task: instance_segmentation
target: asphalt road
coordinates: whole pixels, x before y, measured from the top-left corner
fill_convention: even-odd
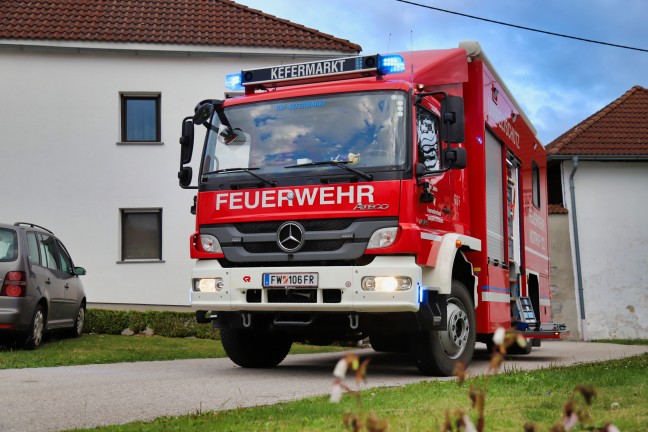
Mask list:
[[[227,409],[275,403],[329,393],[332,381],[332,371],[341,353],[291,355],[275,370],[254,370],[237,367],[227,359],[205,359],[8,370],[0,370],[0,432],[21,432],[52,431],[153,419],[160,416],[190,414],[202,411]],[[556,341],[546,342],[527,356],[510,356],[505,364],[507,370],[535,369],[553,365],[565,365],[626,357],[647,352],[648,347],[576,342]],[[372,356],[366,388],[380,386],[397,386],[436,378],[419,376],[416,369],[406,357],[389,354],[379,354],[370,349],[356,351],[361,357]],[[472,375],[486,373],[489,357],[483,345],[478,344],[475,358],[468,371]]]

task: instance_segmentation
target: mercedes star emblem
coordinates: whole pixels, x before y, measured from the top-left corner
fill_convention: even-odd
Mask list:
[[[282,224],[277,231],[277,245],[284,251],[290,253],[298,251],[304,245],[304,228],[299,223],[290,221]]]

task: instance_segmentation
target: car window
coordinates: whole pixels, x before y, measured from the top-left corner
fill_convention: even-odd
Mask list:
[[[56,248],[55,240],[53,237],[43,234],[39,234],[40,240],[40,244],[39,251],[40,249],[41,266],[47,267],[51,269],[58,270],[57,257],[58,256]]]
[[[39,245],[36,233],[30,232],[27,233],[28,249],[28,255],[30,263],[37,265],[40,265],[39,250]]]
[[[14,261],[17,257],[17,236],[15,231],[11,229],[0,228],[0,261]]]
[[[60,270],[66,273],[70,273],[70,272],[73,267],[71,259],[66,249],[60,241],[56,240],[58,246],[59,258],[59,266]]]

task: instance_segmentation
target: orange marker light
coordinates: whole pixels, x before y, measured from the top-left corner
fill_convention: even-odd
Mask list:
[[[456,240],[456,247],[457,249],[461,247],[462,245],[462,244],[461,240]]]

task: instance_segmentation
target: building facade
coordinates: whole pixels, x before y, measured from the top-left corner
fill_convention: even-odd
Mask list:
[[[572,330],[581,339],[648,338],[648,277],[645,270],[648,266],[648,229],[645,224],[648,211],[648,90],[636,85],[625,94],[560,137],[547,147],[549,172],[549,201],[562,210],[554,210],[550,220],[550,232],[552,240],[552,285],[562,307],[555,316],[555,320],[576,323]]]
[[[0,185],[0,220],[7,223],[29,222],[48,227],[62,239],[77,264],[88,271],[83,280],[90,304],[166,305],[185,306],[189,304],[190,274],[189,240],[196,223],[190,211],[194,193],[178,187],[181,119],[193,114],[196,103],[207,98],[222,99],[228,95],[224,86],[225,75],[245,69],[299,61],[355,55],[362,49],[357,45],[226,0],[212,0],[192,3],[162,0],[119,2],[100,0],[60,1],[43,3],[24,1],[0,2],[0,142],[0,171],[5,179]],[[195,172],[203,137],[196,135]]]

